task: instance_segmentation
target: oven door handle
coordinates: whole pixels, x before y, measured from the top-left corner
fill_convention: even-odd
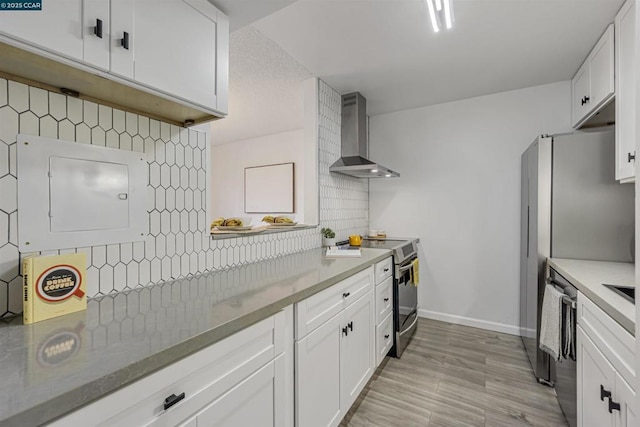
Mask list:
[[[415,310],[410,314],[416,313],[415,319],[414,320],[408,328],[407,328],[403,331],[399,333],[399,336],[401,336],[411,330],[418,321],[417,310]]]
[[[414,265],[411,263],[408,264],[408,265],[401,267],[399,267],[398,271],[401,272],[407,271],[409,269]]]

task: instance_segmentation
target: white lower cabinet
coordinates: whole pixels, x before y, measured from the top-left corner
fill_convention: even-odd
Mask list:
[[[392,347],[394,339],[393,336],[393,318],[392,313],[389,313],[387,317],[376,326],[376,366],[380,365]]]
[[[373,373],[375,357],[374,348],[374,332],[375,326],[372,320],[373,307],[371,293],[364,296],[346,309],[344,313],[344,325],[342,331],[341,365],[342,369],[341,374],[342,405],[346,412],[364,387]]]
[[[375,362],[376,367],[380,365],[393,345],[394,341],[393,330],[393,308],[394,304],[393,297],[393,259],[390,257],[375,265],[376,272],[375,305],[376,321],[375,342],[375,347],[376,351]]]
[[[210,426],[229,427],[252,426],[284,426],[284,393],[282,380],[285,368],[284,354],[277,358],[256,372],[226,393],[190,420],[184,424],[188,426]]]
[[[633,349],[635,341],[631,335],[588,298],[579,291],[578,300],[576,337],[577,341],[577,422],[579,427],[637,427],[640,423],[635,405],[635,393],[631,385],[635,380],[634,358]]]
[[[341,359],[340,352],[343,317],[341,313],[336,315],[311,333],[296,343],[296,425],[308,427],[321,426],[335,426],[341,421],[341,390],[340,372]]]
[[[579,426],[593,426],[603,427],[614,426],[614,416],[608,410],[609,398],[615,390],[616,371],[578,325],[577,332],[577,342],[578,346],[577,355],[578,364],[577,371],[577,388],[578,414],[577,418]]]
[[[364,276],[368,282],[366,289],[357,300],[347,300],[347,305],[331,318],[308,332],[306,336],[300,337],[296,343],[295,361],[296,371],[295,391],[296,397],[296,425],[301,427],[330,426],[337,426],[373,374],[375,358],[375,337],[373,271],[372,267],[365,272],[355,275],[361,284]],[[321,306],[333,307],[332,299],[327,295],[323,295],[321,299],[315,296],[309,298],[313,304],[306,300],[296,304],[298,325],[311,325],[307,317],[324,311]],[[339,293],[344,293],[344,285],[340,283],[330,288]],[[316,310],[308,310],[310,305],[315,306]],[[298,305],[303,310],[298,312]]]
[[[640,426],[640,414],[637,407],[634,406],[636,395],[631,386],[617,373],[616,376],[616,393],[621,405],[621,409],[615,414],[616,418],[616,426],[621,427],[635,427]]]
[[[286,388],[292,388],[288,373],[294,371],[288,342],[293,342],[293,311],[291,306],[279,313],[166,367],[50,424],[52,426],[178,426],[292,426],[293,398]]]

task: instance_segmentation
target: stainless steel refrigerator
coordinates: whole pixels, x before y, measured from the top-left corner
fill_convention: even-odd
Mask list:
[[[634,187],[629,184],[619,184],[615,179],[615,137],[613,129],[604,131],[575,133],[551,136],[542,136],[536,139],[522,155],[521,218],[521,255],[520,332],[535,375],[542,382],[554,383],[556,379],[556,367],[547,354],[538,349],[541,307],[545,284],[544,268],[547,257],[626,262],[633,262],[632,252],[634,229]]]

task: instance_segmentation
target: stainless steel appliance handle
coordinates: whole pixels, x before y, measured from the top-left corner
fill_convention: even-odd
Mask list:
[[[562,297],[562,303],[568,306],[573,309],[576,309],[577,305],[577,304],[576,300],[573,299],[566,295]]]
[[[398,271],[401,272],[402,272],[406,271],[412,267],[412,264],[411,263],[403,267],[399,267]]]
[[[418,319],[417,313],[416,311],[416,316],[414,320],[411,325],[399,334],[399,336],[401,336],[408,332],[408,331],[412,330],[413,326],[417,323]]]
[[[577,301],[569,296],[565,294],[562,298],[562,303],[568,306],[573,309],[576,309],[577,305]],[[563,289],[567,289],[567,286],[557,281],[552,278],[547,278],[546,283],[549,284],[554,285]]]

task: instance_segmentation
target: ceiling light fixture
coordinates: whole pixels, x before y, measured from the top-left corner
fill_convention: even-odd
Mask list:
[[[433,5],[433,0],[426,0],[427,5],[428,7],[430,19],[433,27],[434,32],[438,33],[439,31],[439,26],[434,4]]]
[[[427,4],[430,19],[434,32],[438,33],[440,31],[440,27],[444,26],[448,29],[451,29],[454,21],[451,0],[425,0]]]
[[[453,19],[451,5],[451,0],[444,0],[444,8],[445,24],[447,29],[452,29]]]
[[[378,169],[371,169],[371,173],[378,173]]]

